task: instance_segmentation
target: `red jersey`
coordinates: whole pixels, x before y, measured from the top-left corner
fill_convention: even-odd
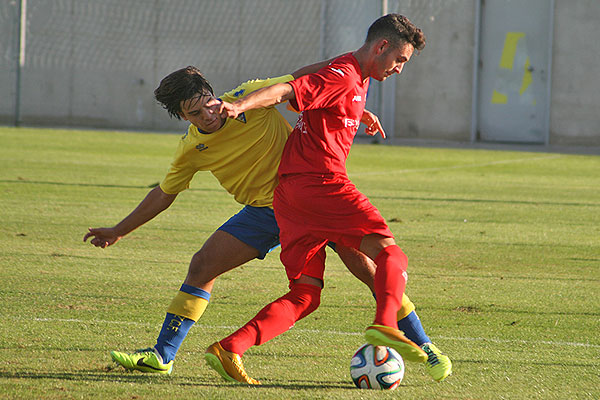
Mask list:
[[[296,125],[285,146],[279,168],[279,175],[306,173],[326,174],[337,173],[346,175],[346,161],[364,110],[369,80],[363,81],[359,63],[351,53],[338,58],[316,73],[303,76],[290,82],[295,92],[295,99],[290,102],[301,114]]]

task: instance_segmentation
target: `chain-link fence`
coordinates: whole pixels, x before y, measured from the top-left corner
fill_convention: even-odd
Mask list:
[[[475,115],[472,111],[478,82],[473,78],[480,60],[476,60],[478,8],[487,4],[482,0],[105,0],[1,0],[0,5],[0,123],[54,126],[71,126],[168,131],[181,131],[187,125],[171,119],[154,101],[153,91],[163,77],[182,66],[195,65],[203,71],[219,94],[248,79],[282,75],[308,64],[356,49],[363,43],[368,26],[385,11],[405,14],[426,33],[427,47],[408,64],[401,76],[371,84],[367,107],[380,115],[390,137],[470,141]],[[600,18],[600,4],[595,0],[582,0],[573,5],[566,0],[556,0],[558,26],[576,26],[581,30],[560,29],[556,30],[552,85],[561,89],[551,98],[553,119],[550,124],[564,130],[552,133],[558,142],[596,142],[598,93],[589,82],[598,82],[592,75],[596,42],[573,46],[578,36],[591,37]],[[572,75],[571,70],[574,57],[583,73]],[[296,116],[288,114],[291,124]]]
[[[15,121],[38,124],[81,125],[146,129],[170,129],[173,125],[153,102],[152,91],[162,77],[176,69],[189,65],[196,65],[203,71],[218,92],[223,92],[250,78],[272,76],[288,73],[308,63],[359,47],[368,26],[381,12],[379,1],[342,1],[224,0],[214,1],[180,0],[171,1],[155,0],[16,0],[0,3],[1,46],[3,53],[1,68],[7,72],[0,77],[0,86],[4,95],[0,101],[0,113],[3,123]],[[20,27],[20,14],[25,17]]]
[[[387,7],[390,12],[412,13],[424,21],[430,21],[453,4],[464,0],[418,0],[392,1],[370,0],[170,0],[29,0],[11,0],[0,3],[0,45],[2,50],[0,88],[5,95],[0,99],[0,122],[51,125],[84,126],[162,130],[179,129],[177,122],[169,120],[153,101],[152,92],[162,77],[176,69],[189,65],[198,66],[213,84],[217,92],[224,92],[247,79],[285,74],[307,64],[358,48],[364,40],[367,28]],[[372,84],[368,107],[381,112],[380,84]]]

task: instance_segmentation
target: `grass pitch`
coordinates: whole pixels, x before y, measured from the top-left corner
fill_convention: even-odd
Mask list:
[[[264,260],[250,263],[219,278],[207,313],[192,329],[178,355],[171,377],[129,373],[112,365],[109,350],[129,351],[153,345],[168,305],[184,278],[190,257],[220,224],[240,208],[208,172],[196,175],[191,189],[181,194],[171,208],[112,247],[102,250],[81,241],[88,226],[111,226],[127,215],[166,173],[179,136],[173,135],[91,131],[0,128],[0,398],[188,399],[193,398],[305,399],[418,398],[483,399],[600,399],[600,157],[592,156],[477,150],[435,149],[355,145],[347,165],[352,179],[382,212],[410,260],[408,289],[430,338],[454,361],[454,374],[441,384],[431,380],[420,365],[408,363],[404,381],[398,390],[389,393],[355,390],[349,376],[349,362],[354,351],[364,342],[362,332],[374,314],[374,302],[368,290],[346,271],[335,254],[329,253],[321,308],[286,333],[263,346],[251,348],[244,357],[249,374],[265,383],[261,388],[226,383],[204,363],[203,352],[208,345],[244,324],[263,306],[287,291],[287,281],[276,251]]]

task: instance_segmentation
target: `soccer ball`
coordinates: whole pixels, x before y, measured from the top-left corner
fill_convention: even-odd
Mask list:
[[[358,388],[369,389],[373,389],[392,390],[396,389],[403,379],[405,369],[403,360],[396,350],[382,346],[374,346],[369,344],[365,344],[358,349],[352,358],[350,368],[351,377],[354,383]]]

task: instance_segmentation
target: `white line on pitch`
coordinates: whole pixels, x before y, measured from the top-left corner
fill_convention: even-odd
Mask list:
[[[383,174],[387,175],[392,174],[401,174],[415,172],[421,172],[442,171],[456,169],[461,169],[481,167],[522,162],[553,159],[563,157],[563,155],[557,154],[546,156],[525,158],[502,160],[476,164],[465,164],[441,167],[436,167],[416,169],[389,170],[379,171],[368,171],[352,173],[349,173],[350,176],[378,175]]]
[[[568,346],[580,347],[600,348],[600,345],[586,343],[553,341],[530,341],[513,339],[480,338],[464,337],[436,336],[436,339],[456,341],[481,341],[495,343],[510,343],[533,344]],[[55,318],[33,318],[34,321],[43,322],[62,322],[84,324],[96,324],[129,325],[151,327],[156,325],[150,323],[139,322],[133,321],[118,321],[96,320],[65,319]],[[362,336],[364,332],[352,332],[325,330],[321,330],[294,328],[294,332],[324,334],[346,336]],[[222,329],[233,330],[239,328],[235,326],[221,326],[196,324],[197,328],[214,329]]]

